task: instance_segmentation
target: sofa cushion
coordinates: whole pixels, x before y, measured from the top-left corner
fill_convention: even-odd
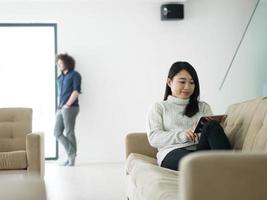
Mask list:
[[[32,125],[32,109],[28,108],[0,108],[0,152],[7,152],[25,150],[26,148],[26,134],[31,133]]]
[[[250,100],[245,102],[234,104],[229,107],[227,112],[228,116],[224,124],[224,129],[234,149],[237,149],[245,151],[262,151],[267,150],[267,99],[259,98],[258,99]]]
[[[224,123],[224,128],[225,132],[227,135],[233,148],[236,149],[241,150],[243,147],[244,142],[246,137],[249,126],[254,114],[254,112],[261,100],[262,99],[257,99],[257,100],[242,102],[244,103],[237,103],[232,105],[228,107],[227,114],[228,115]]]
[[[243,151],[267,151],[267,98],[266,98],[259,103],[251,121],[246,138],[245,139],[243,147]]]
[[[163,200],[172,200],[178,198],[178,176],[179,172],[160,167],[156,164],[156,160],[152,158],[143,155],[137,154],[131,154],[128,158],[126,163],[127,171],[131,180],[130,181],[134,184],[137,191],[144,199]]]
[[[131,173],[132,169],[137,166],[143,163],[149,163],[153,165],[157,165],[157,160],[151,157],[144,155],[136,153],[131,153],[128,157],[126,163],[126,171],[127,173]]]
[[[16,151],[12,152],[0,152],[0,170],[15,169],[23,169],[27,168],[27,162],[26,151]]]

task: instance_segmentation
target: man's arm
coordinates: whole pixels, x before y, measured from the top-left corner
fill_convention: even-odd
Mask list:
[[[68,107],[72,107],[71,106],[76,100],[79,96],[81,94],[76,90],[74,90],[69,98],[67,102],[64,106],[65,107],[70,108]]]

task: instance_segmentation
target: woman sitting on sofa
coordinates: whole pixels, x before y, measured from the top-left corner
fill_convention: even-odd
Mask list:
[[[171,67],[169,71],[164,98],[165,100],[154,104],[148,113],[147,120],[147,132],[150,145],[158,149],[157,160],[160,166],[174,170],[179,170],[179,162],[181,158],[190,153],[201,150],[210,150],[214,149],[218,150],[231,148],[229,141],[225,134],[223,129],[218,122],[211,120],[203,126],[200,138],[198,133],[194,133],[193,130],[196,123],[201,116],[206,116],[213,115],[210,106],[206,103],[198,100],[200,93],[198,76],[194,68],[187,62],[176,62]]]

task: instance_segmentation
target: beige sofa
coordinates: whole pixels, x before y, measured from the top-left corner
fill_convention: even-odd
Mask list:
[[[234,149],[233,151],[210,151],[193,153],[183,158],[181,162],[181,170],[177,172],[157,166],[155,157],[157,150],[150,146],[145,133],[132,133],[127,135],[126,140],[126,153],[127,159],[126,164],[127,182],[127,195],[130,200],[172,200],[176,199],[183,200],[267,200],[267,102],[267,98],[260,98],[236,104],[230,106],[227,111],[228,117],[223,125],[226,133]]]
[[[0,174],[2,177],[7,175],[10,176],[14,174],[17,175],[32,175],[42,177],[44,176],[44,153],[43,138],[43,134],[39,133],[32,133],[32,109],[28,108],[0,108]]]
[[[5,173],[5,175],[1,176],[0,181],[0,199],[3,200],[44,200],[48,199],[46,193],[45,181],[38,176],[37,177],[33,176],[26,176],[8,175],[8,177]]]

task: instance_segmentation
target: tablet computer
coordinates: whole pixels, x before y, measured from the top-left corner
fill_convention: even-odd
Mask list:
[[[220,123],[224,121],[227,116],[228,115],[214,115],[210,116],[202,116],[198,121],[196,127],[195,125],[194,133],[201,133],[202,131],[203,126],[208,122],[212,120],[218,121]]]

